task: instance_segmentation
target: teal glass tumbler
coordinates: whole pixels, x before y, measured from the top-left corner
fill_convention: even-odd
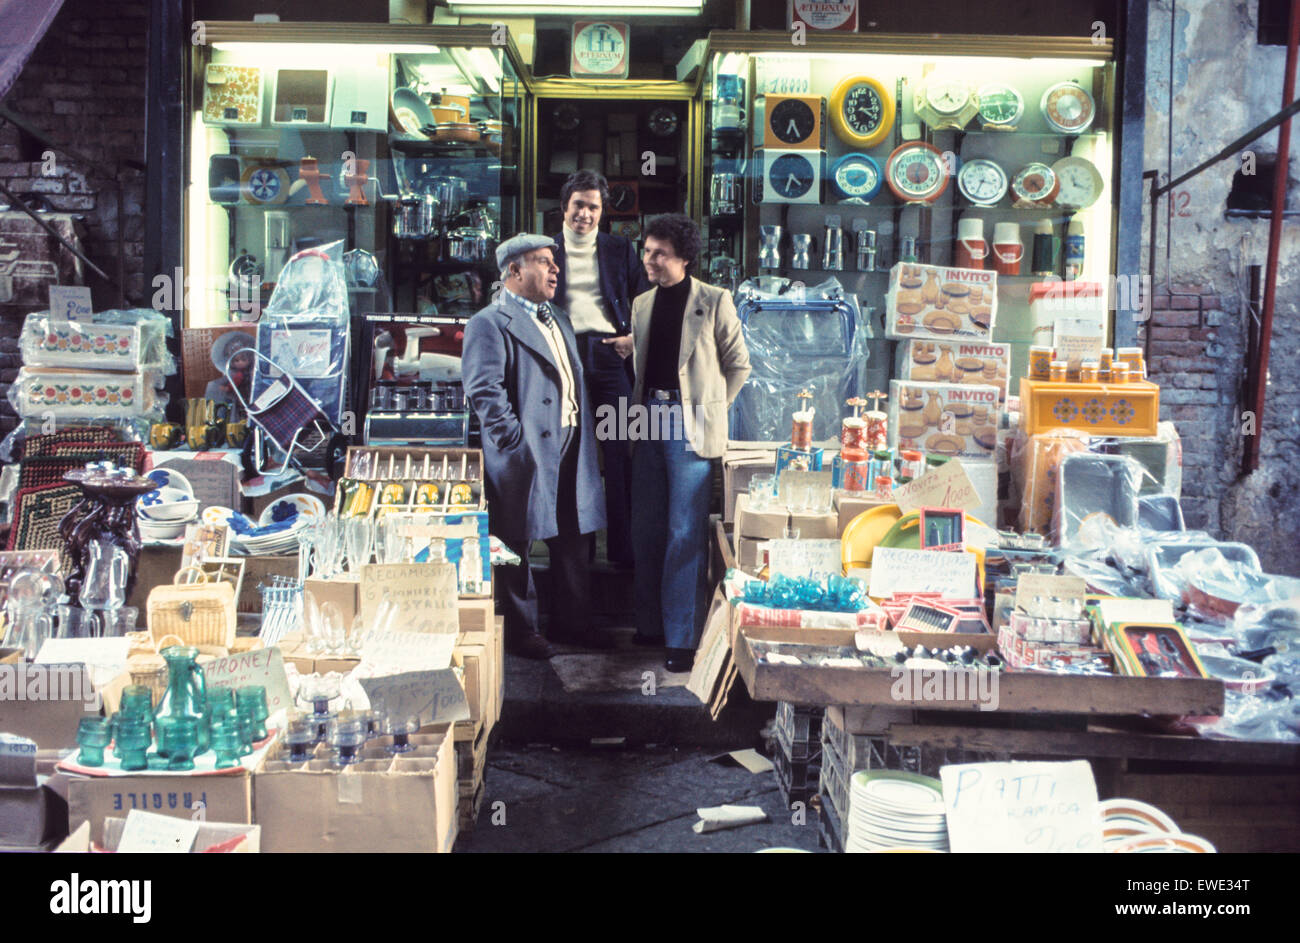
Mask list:
[[[89,717],[80,719],[76,740],[80,748],[78,760],[83,766],[102,766],[104,761],[104,752],[111,739],[111,727],[108,719],[101,717]]]
[[[119,717],[126,718],[152,720],[153,712],[152,691],[148,686],[138,685],[132,685],[124,688],[121,695],[119,706]]]
[[[237,726],[222,726],[213,728],[211,734],[212,749],[216,755],[216,768],[227,768],[238,765],[243,748],[243,742]]]
[[[250,755],[253,751],[254,737],[256,721],[254,720],[248,707],[239,707],[237,711],[237,727],[243,746],[240,755]]]
[[[165,750],[169,761],[167,768],[173,770],[194,770],[194,758],[199,752],[198,723],[195,718],[188,716],[166,715],[156,720],[160,750]]]
[[[235,694],[236,702],[241,711],[246,706],[254,723],[253,736],[255,742],[259,742],[265,739],[268,734],[265,723],[269,715],[265,686],[255,685],[249,685],[238,689]]]
[[[151,720],[124,715],[119,712],[115,719],[114,744],[114,752],[119,759],[123,770],[132,771],[147,769],[147,754],[152,743]]]

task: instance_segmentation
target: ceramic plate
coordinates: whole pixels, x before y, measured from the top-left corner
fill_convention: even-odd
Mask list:
[[[218,506],[210,506],[202,512],[201,519],[203,523],[211,525],[228,525],[229,520],[236,512],[229,508]]]
[[[180,473],[167,467],[159,467],[150,471],[146,476],[156,483],[159,489],[169,487],[177,489],[192,497],[194,493],[192,485],[187,478]]]
[[[938,780],[907,772],[882,770],[878,771],[861,771],[851,776],[851,796],[856,799],[865,797],[873,805],[886,808],[890,811],[926,815],[943,814],[943,801],[942,786]]]
[[[1140,823],[1148,823],[1155,830],[1171,833],[1179,832],[1178,827],[1168,815],[1156,807],[1136,799],[1114,798],[1099,803],[1099,809],[1106,826],[1114,825],[1122,826],[1128,823],[1114,820],[1119,819],[1131,820]]]
[[[265,526],[275,522],[275,509],[280,505],[296,507],[300,518],[318,521],[323,520],[326,513],[325,505],[316,497],[303,493],[290,495],[273,502],[264,509],[257,520],[258,526]]]
[[[903,515],[896,504],[885,504],[868,510],[854,517],[846,526],[841,539],[842,561],[846,569],[853,568],[869,567],[875,547],[879,541]]]
[[[1215,846],[1199,836],[1177,833],[1174,834],[1149,835],[1138,837],[1114,847],[1112,850],[1116,853],[1216,853]]]

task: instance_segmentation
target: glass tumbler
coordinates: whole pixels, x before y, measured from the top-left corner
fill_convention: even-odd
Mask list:
[[[104,765],[104,751],[111,739],[111,729],[108,719],[101,717],[89,717],[80,719],[76,740],[80,748],[78,760],[82,765],[95,767]]]

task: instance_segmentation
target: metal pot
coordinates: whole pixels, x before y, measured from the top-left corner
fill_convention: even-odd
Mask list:
[[[451,219],[463,211],[466,202],[468,189],[466,179],[454,176],[428,176],[421,181],[423,193],[436,196],[441,208],[439,222],[445,222]]]
[[[394,205],[393,232],[398,239],[425,239],[437,232],[436,223],[430,224],[426,217],[429,212],[426,208],[428,197],[421,197],[414,194],[407,194],[400,197]]]
[[[488,260],[492,254],[492,240],[488,233],[481,230],[465,228],[459,228],[447,232],[447,257],[449,261],[476,263]]]
[[[469,229],[481,231],[493,239],[499,238],[499,225],[496,211],[489,204],[476,202],[469,205],[461,212],[451,217],[448,224],[448,229]]]

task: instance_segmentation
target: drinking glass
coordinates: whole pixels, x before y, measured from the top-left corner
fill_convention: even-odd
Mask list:
[[[115,753],[121,762],[122,769],[130,771],[147,769],[147,752],[152,743],[151,727],[152,719],[147,716],[126,716],[120,712],[114,719],[114,731]],[[149,690],[145,688],[146,696]]]
[[[771,504],[774,498],[775,482],[775,476],[767,474],[753,476],[749,482],[749,505],[752,510],[759,511],[766,510]]]
[[[346,518],[344,525],[348,573],[359,574],[362,566],[369,563],[374,534],[372,522],[365,517]]]
[[[82,765],[95,767],[103,765],[105,748],[109,744],[111,737],[109,721],[102,717],[90,717],[80,719],[76,740],[80,748],[78,760]]]

